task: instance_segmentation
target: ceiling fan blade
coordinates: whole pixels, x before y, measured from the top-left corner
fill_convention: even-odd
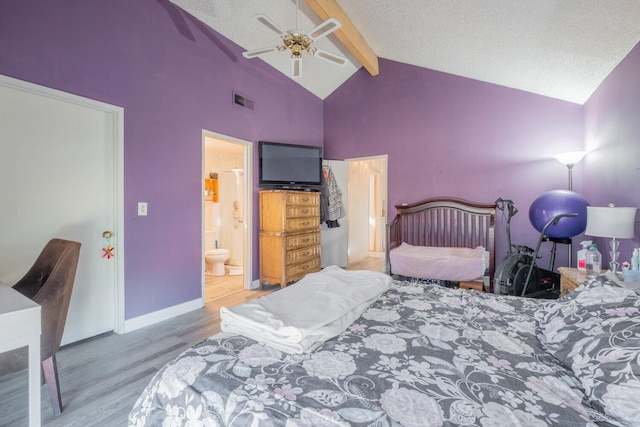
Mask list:
[[[315,56],[324,60],[340,66],[344,66],[346,64],[347,60],[347,59],[339,55],[336,55],[321,49],[316,49],[314,56]]]
[[[284,30],[270,18],[264,14],[257,14],[253,16],[253,18],[271,30],[281,36],[289,34]]]
[[[291,63],[291,77],[295,79],[300,78],[302,74],[302,59],[300,58],[292,58]]]
[[[252,58],[266,54],[278,50],[278,49],[277,45],[276,47],[267,47],[243,52],[242,56],[243,55],[246,58]]]
[[[317,40],[325,37],[341,27],[340,22],[333,18],[329,18],[305,34],[313,40]]]

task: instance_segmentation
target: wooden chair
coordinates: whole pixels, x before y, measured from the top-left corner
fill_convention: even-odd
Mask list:
[[[25,276],[12,287],[41,306],[42,331],[41,338],[41,356],[44,379],[47,385],[52,404],[53,412],[57,415],[61,413],[62,408],[55,355],[60,346],[77,268],[81,243],[56,238],[49,241]],[[0,354],[0,375],[26,368],[26,352],[24,348]]]

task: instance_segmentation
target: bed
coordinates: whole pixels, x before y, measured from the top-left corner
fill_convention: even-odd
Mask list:
[[[387,274],[414,278],[458,282],[482,280],[484,289],[489,292],[495,269],[495,217],[496,205],[479,203],[448,197],[439,197],[424,200],[416,203],[396,205],[397,215],[387,227]]]
[[[222,332],[191,348],[161,369],[140,396],[129,415],[129,426],[191,425],[212,426],[431,426],[448,425],[517,426],[619,426],[640,424],[640,297],[601,276],[586,283],[560,299],[552,301],[491,294],[399,280],[390,280],[386,290],[346,329],[307,353],[289,354],[241,335]],[[285,292],[297,284],[276,292]]]

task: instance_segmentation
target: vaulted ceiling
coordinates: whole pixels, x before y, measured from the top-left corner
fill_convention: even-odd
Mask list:
[[[377,58],[383,58],[568,101],[583,104],[612,70],[640,40],[640,1],[634,0],[332,0],[299,0],[299,11],[294,0],[170,0],[246,50],[275,46],[282,43],[278,35],[254,19],[254,14],[263,13],[285,30],[297,28],[305,33],[329,17],[337,18],[343,26],[333,34],[316,42],[320,49],[348,58],[347,65],[340,67],[315,57],[303,56],[301,77],[297,82],[323,100],[364,65],[374,79],[377,72]],[[290,75],[290,54],[276,51],[247,61],[264,61],[286,75]]]

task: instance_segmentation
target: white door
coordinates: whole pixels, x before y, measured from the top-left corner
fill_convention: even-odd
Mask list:
[[[116,258],[103,258],[103,231],[116,232],[115,145],[117,129],[114,122],[119,119],[113,114],[75,101],[73,97],[65,99],[5,85],[0,81],[0,222],[0,281],[11,284],[19,280],[32,264],[46,242],[55,237],[78,241],[82,243],[79,263],[62,343],[69,343],[115,329],[116,291]],[[117,257],[118,246],[114,244]]]
[[[345,211],[345,217],[338,220],[339,227],[329,228],[325,222],[321,226],[321,263],[322,269],[331,265],[335,265],[345,268],[348,264],[348,224],[347,219],[349,215],[347,202],[348,198],[347,188],[348,178],[348,169],[347,162],[336,160],[325,160],[322,165],[329,168],[333,174],[337,184],[341,191],[343,207]]]

